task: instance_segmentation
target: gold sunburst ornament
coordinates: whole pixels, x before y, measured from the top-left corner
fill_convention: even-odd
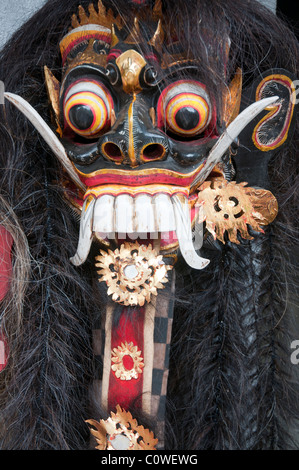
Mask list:
[[[253,230],[264,233],[264,230],[260,227],[270,224],[275,218],[278,212],[278,206],[277,201],[271,192],[263,189],[248,187],[246,182],[239,183],[231,182],[221,179],[216,179],[213,181],[206,181],[200,188],[197,202],[202,205],[203,209],[202,213],[203,217],[202,221],[205,220],[207,229],[212,235],[223,243],[225,243],[224,235],[227,233],[229,241],[238,244],[240,243],[237,237],[238,231],[243,239],[250,239],[254,238],[248,233],[248,224]]]
[[[124,342],[118,347],[113,349],[111,354],[111,358],[112,364],[111,368],[114,372],[116,377],[122,380],[126,380],[137,379],[142,372],[144,366],[143,359],[141,356],[141,352],[131,341],[130,343]],[[126,367],[125,358],[130,358],[131,367]]]
[[[157,251],[150,245],[141,245],[137,242],[133,243],[126,242],[114,251],[110,250],[107,252],[100,250],[101,255],[96,258],[96,267],[100,268],[98,272],[100,276],[99,282],[106,282],[108,289],[108,295],[112,295],[112,300],[126,306],[143,306],[146,302],[150,302],[152,295],[157,295],[157,289],[162,289],[167,281],[167,271],[173,267],[164,263],[162,255],[158,255]]]
[[[116,413],[111,412],[111,416],[106,420],[102,420],[99,422],[95,420],[87,420],[86,422],[91,425],[90,432],[95,438],[98,445],[94,448],[98,450],[156,450],[155,446],[157,445],[158,441],[152,432],[139,425],[135,418],[133,420],[131,413],[124,410],[118,405],[116,407]]]

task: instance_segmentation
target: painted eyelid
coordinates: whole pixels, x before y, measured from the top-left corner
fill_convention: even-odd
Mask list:
[[[168,87],[162,91],[162,95],[164,96],[164,101],[169,101],[173,98],[181,93],[192,93],[196,94],[200,96],[206,100],[208,105],[211,106],[210,98],[209,98],[208,94],[204,88],[200,83],[196,83],[190,82],[186,81],[188,82],[181,82],[175,83],[167,90]]]
[[[99,96],[103,98],[103,95],[106,99],[108,93],[110,93],[101,85],[96,83],[84,81],[82,81],[71,86],[66,93],[65,97],[64,98],[64,103],[72,96],[77,93],[86,92],[92,92]]]

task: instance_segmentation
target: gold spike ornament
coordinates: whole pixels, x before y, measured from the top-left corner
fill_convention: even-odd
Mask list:
[[[111,29],[112,24],[116,24],[120,28],[122,23],[120,16],[115,17],[113,11],[110,9],[107,11],[101,0],[98,0],[98,10],[97,12],[93,4],[88,5],[88,14],[81,5],[78,8],[78,17],[75,13],[72,17],[72,28],[74,29],[86,25],[95,24]]]

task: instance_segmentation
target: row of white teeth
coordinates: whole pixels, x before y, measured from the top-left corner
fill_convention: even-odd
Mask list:
[[[77,266],[81,265],[87,259],[94,236],[101,239],[115,239],[117,234],[118,240],[129,238],[136,240],[137,238],[146,239],[149,233],[151,239],[158,239],[161,233],[175,232],[182,255],[190,266],[195,269],[202,269],[210,262],[198,255],[194,246],[191,222],[190,209],[187,198],[176,195],[159,194],[152,196],[145,194],[140,194],[134,197],[124,194],[114,196],[106,194],[98,198],[88,198],[83,205],[80,226],[79,240],[76,254],[71,259],[72,263]],[[197,238],[196,249],[200,248]]]

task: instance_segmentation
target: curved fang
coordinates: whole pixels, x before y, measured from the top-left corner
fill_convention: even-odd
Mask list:
[[[80,180],[71,163],[67,156],[67,155],[63,146],[57,137],[48,125],[32,106],[25,100],[21,97],[13,93],[5,92],[3,96],[21,111],[28,119],[40,134],[49,146],[64,167],[75,184],[85,192],[86,188]]]
[[[182,202],[178,196],[173,196],[173,201],[176,223],[176,235],[178,239],[179,243],[180,250],[187,264],[194,269],[203,269],[211,262],[207,259],[200,257],[196,252],[193,244],[189,208],[188,202]]]
[[[93,234],[92,230],[95,199],[93,199],[88,205],[88,200],[86,199],[83,206],[80,224],[79,238],[78,245],[76,253],[70,260],[74,266],[79,266],[85,262],[88,256],[92,242],[93,238]]]

